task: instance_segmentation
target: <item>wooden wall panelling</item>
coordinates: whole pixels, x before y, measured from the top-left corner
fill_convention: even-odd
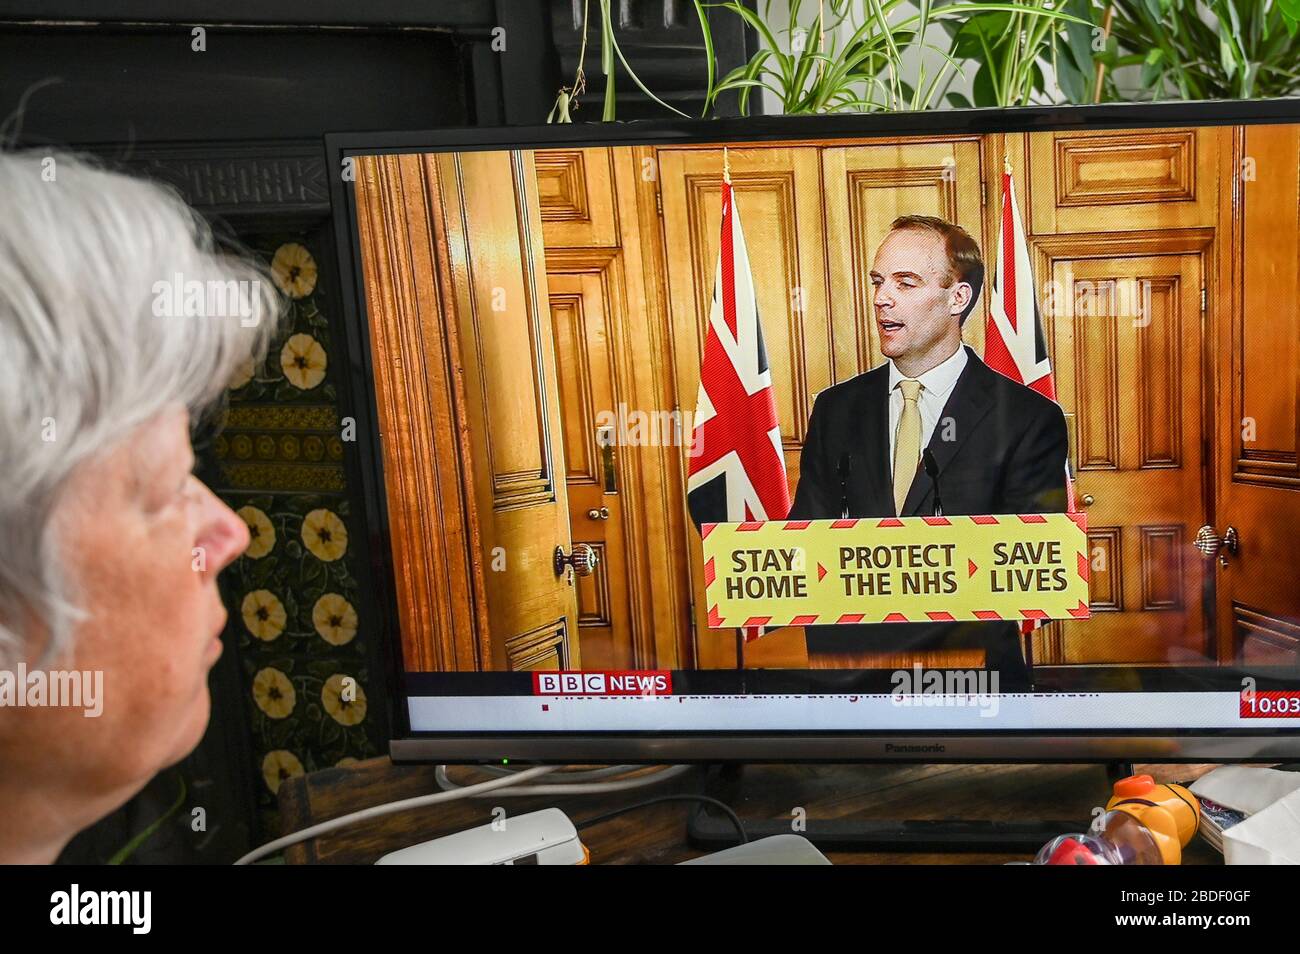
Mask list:
[[[1216,490],[1213,524],[1221,533],[1234,526],[1240,537],[1239,552],[1215,570],[1221,658],[1294,667],[1300,660],[1300,587],[1297,583],[1295,546],[1300,530],[1300,126],[1264,125],[1223,129],[1220,178],[1224,185],[1220,212],[1234,239],[1221,259],[1221,285],[1213,327],[1220,360],[1217,410],[1224,424],[1215,432]]]
[[[834,381],[841,381],[883,363],[874,316],[873,293],[869,275],[877,249],[895,217],[905,214],[938,215],[967,229],[976,240],[985,258],[987,276],[982,298],[986,308],[992,265],[981,213],[981,152],[978,138],[934,142],[890,142],[821,149],[825,187],[826,247],[830,285],[831,330],[835,363]],[[963,328],[963,338],[982,354],[985,308],[975,309]]]
[[[662,172],[654,147],[639,146],[613,150],[616,204],[620,211],[620,235],[629,308],[624,348],[629,367],[628,379],[634,406],[649,410],[675,412],[681,421],[681,442],[690,443],[690,428],[681,413],[684,404],[693,408],[694,392],[685,403],[677,389],[672,360],[672,333],[665,280],[666,270],[658,196]],[[644,639],[638,640],[640,657],[663,668],[691,668],[697,665],[691,635],[689,561],[685,551],[688,527],[681,445],[665,442],[633,448],[637,465],[628,484],[640,505],[633,554],[644,576],[637,585],[650,612]]]
[[[1031,173],[1034,183],[1029,229],[1038,234],[1095,231],[1102,220],[1111,228],[1126,230],[1161,229],[1214,226],[1217,216],[1216,132],[1212,129],[1173,128],[1138,131],[1110,130],[1033,133],[1029,136]]]
[[[538,149],[534,154],[543,233],[546,248],[617,247],[620,243],[619,209],[614,190],[613,163],[615,154],[623,150],[606,148]]]
[[[476,670],[489,658],[487,609],[479,555],[478,518],[473,502],[474,479],[459,370],[458,331],[444,236],[428,215],[441,201],[436,173],[422,156],[357,157],[356,191],[361,260],[371,339],[391,543],[405,667],[412,671]]]

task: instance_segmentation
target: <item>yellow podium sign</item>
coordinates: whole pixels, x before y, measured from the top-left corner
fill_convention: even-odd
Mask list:
[[[1089,566],[1085,516],[1080,513],[804,520],[706,524],[702,528],[707,607],[710,628],[979,620],[1087,619]]]

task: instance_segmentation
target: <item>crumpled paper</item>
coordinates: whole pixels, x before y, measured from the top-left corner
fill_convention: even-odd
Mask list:
[[[1191,787],[1192,793],[1248,815],[1245,820],[1223,832],[1224,854],[1226,864],[1300,864],[1300,773],[1242,766],[1223,766],[1198,779]]]

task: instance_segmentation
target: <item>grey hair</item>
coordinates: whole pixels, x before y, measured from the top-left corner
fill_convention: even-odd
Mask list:
[[[40,631],[48,637],[43,657],[50,660],[68,648],[73,626],[83,617],[63,575],[53,511],[70,474],[170,407],[185,405],[195,424],[218,402],[240,364],[264,356],[281,312],[281,298],[267,270],[250,261],[217,252],[210,228],[171,189],[104,169],[89,160],[64,153],[0,151],[0,664],[22,657],[27,641]]]

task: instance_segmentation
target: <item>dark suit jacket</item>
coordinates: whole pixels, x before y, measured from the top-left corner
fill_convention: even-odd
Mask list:
[[[1058,404],[992,370],[968,347],[968,362],[950,394],[928,446],[937,461],[940,493],[944,514],[1005,514],[1065,511],[1067,499],[1065,469],[1068,453],[1067,427]],[[802,454],[800,476],[790,519],[839,518],[846,498],[850,517],[894,517],[888,422],[888,365],[883,365],[821,392],[815,401]],[[990,668],[1003,668],[1003,683],[1025,672],[1016,623],[937,623],[807,627],[809,653],[884,651],[985,647]],[[930,478],[920,466],[903,507],[903,517],[933,514],[933,486]],[[844,461],[848,462],[848,480],[841,479]]]

